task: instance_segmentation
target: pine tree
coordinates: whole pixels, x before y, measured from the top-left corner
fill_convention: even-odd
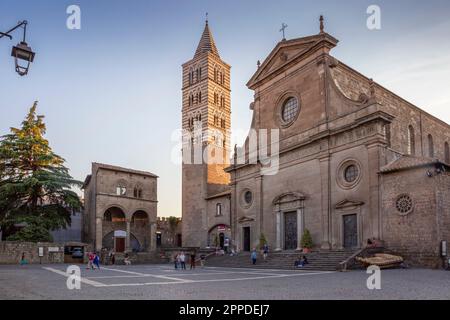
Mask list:
[[[42,116],[36,114],[37,102],[34,102],[20,128],[10,128],[11,133],[0,137],[0,228],[7,233],[16,223],[22,223],[25,227],[8,238],[8,240],[39,241],[52,241],[49,231],[64,228],[71,224],[71,211],[80,209],[81,205],[80,199],[75,192],[70,189],[74,186],[80,186],[81,182],[73,179],[69,174],[69,170],[64,165],[65,160],[53,152],[48,142],[44,137],[46,127]]]

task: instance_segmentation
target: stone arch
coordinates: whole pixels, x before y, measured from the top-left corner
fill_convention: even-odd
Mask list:
[[[122,206],[118,205],[110,205],[103,213],[103,217],[102,217],[104,221],[115,222],[125,222],[126,218],[126,211]],[[123,221],[119,221],[122,220],[123,218]]]
[[[149,216],[147,212],[145,210],[139,209],[134,212],[131,217],[131,223],[134,224],[140,224],[140,223],[144,224],[148,224],[149,222]]]

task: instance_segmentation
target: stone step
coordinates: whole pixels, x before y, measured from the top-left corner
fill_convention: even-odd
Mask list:
[[[258,253],[257,264],[253,265],[250,258],[250,253],[246,252],[240,253],[235,256],[212,256],[208,258],[208,265],[212,266],[235,267],[268,268],[294,270],[298,269],[307,270],[323,270],[330,271],[337,270],[339,263],[343,261],[353,254],[355,252],[348,250],[341,250],[337,251],[316,251],[306,254],[295,252],[279,252],[269,254],[265,262],[262,257]],[[307,257],[309,264],[301,268],[295,268],[293,263],[303,255]]]

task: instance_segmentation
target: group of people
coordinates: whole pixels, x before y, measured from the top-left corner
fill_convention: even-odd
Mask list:
[[[264,243],[264,244],[261,249],[263,257],[263,259],[265,262],[268,256],[269,251],[269,247],[267,243]],[[252,252],[251,253],[251,260],[253,265],[256,265],[257,257],[257,253],[256,248],[253,248]]]
[[[174,268],[177,269],[186,270],[186,263],[189,256],[190,268],[191,269],[195,269],[196,265],[196,259],[197,255],[195,251],[192,251],[189,255],[185,254],[185,252],[181,251],[183,252],[177,253],[175,254],[173,258],[174,264]],[[201,267],[204,267],[204,263],[206,258],[206,255],[202,254],[200,257]]]
[[[96,252],[88,252],[88,261],[87,268],[85,269],[90,269],[94,270],[97,269],[95,268],[100,269],[100,257],[98,253]]]
[[[303,256],[294,262],[294,266],[297,268],[299,268],[303,267],[308,264],[309,264],[307,257],[304,254]]]

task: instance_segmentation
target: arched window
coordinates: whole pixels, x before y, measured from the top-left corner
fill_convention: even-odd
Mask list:
[[[450,150],[449,143],[447,142],[445,142],[444,153],[445,161],[448,165],[450,162]]]
[[[198,100],[200,104],[202,102],[202,98],[201,91],[199,93],[199,98],[198,99],[200,100]]]
[[[222,214],[222,205],[221,203],[217,203],[216,206],[216,216],[221,216]]]
[[[434,156],[434,147],[433,138],[431,134],[429,134],[428,137],[428,149],[429,157],[433,158]]]
[[[118,184],[116,187],[116,195],[117,195],[121,196],[126,195],[126,187],[122,184]]]
[[[407,149],[407,153],[410,155],[415,155],[415,136],[414,129],[411,125],[409,126],[408,127],[408,134]]]

